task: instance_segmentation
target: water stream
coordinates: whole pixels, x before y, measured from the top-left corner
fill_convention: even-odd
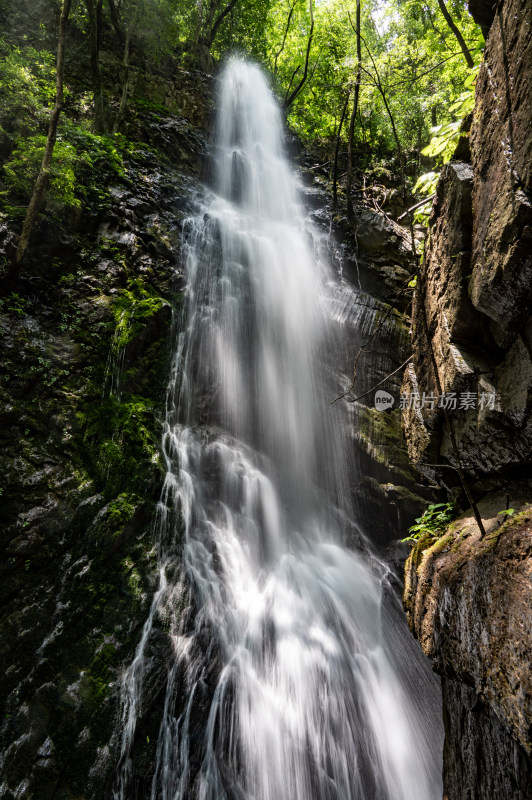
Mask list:
[[[431,701],[429,676],[412,677],[412,644],[404,622],[387,595],[388,567],[373,553],[352,504],[350,486],[355,469],[347,404],[329,405],[338,387],[331,377],[331,357],[342,345],[343,328],[332,311],[345,302],[345,292],[305,225],[295,181],[283,152],[281,116],[261,71],[254,66],[234,59],[226,67],[221,83],[217,120],[214,187],[186,227],[187,302],[174,357],[163,436],[167,472],[158,515],[160,582],[133,662],[124,676],[121,761],[114,790],[114,800],[132,799],[133,750],[150,636],[156,619],[166,628],[173,647],[151,788],[151,800],[436,800],[441,797],[439,735],[430,732],[438,700]]]

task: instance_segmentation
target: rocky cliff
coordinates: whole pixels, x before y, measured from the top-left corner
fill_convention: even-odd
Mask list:
[[[413,313],[414,361],[405,374],[403,392],[421,398],[404,411],[403,424],[411,459],[424,474],[437,478],[456,497],[460,491],[456,469],[461,466],[485,521],[486,536],[465,516],[436,541],[427,538],[417,545],[406,566],[405,602],[410,626],[443,679],[446,732],[444,779],[449,800],[496,797],[523,799],[531,795],[530,760],[532,712],[530,706],[529,663],[531,640],[531,520],[527,504],[532,498],[531,470],[532,458],[532,325],[530,316],[532,301],[532,107],[528,101],[532,93],[532,8],[527,0],[504,0],[494,9],[489,2],[471,2],[472,13],[488,34],[485,56],[476,84],[476,101],[470,133],[461,143],[456,159],[444,168],[437,189]],[[500,527],[500,515],[509,505],[522,513]]]
[[[49,205],[40,220],[18,279],[8,277],[19,224],[6,218],[0,230],[3,289],[0,301],[2,347],[0,447],[1,451],[0,524],[1,569],[0,654],[3,714],[1,726],[2,775],[1,798],[93,798],[107,796],[118,758],[117,741],[121,669],[132,660],[156,581],[152,520],[161,485],[160,433],[169,367],[169,341],[172,325],[179,315],[182,285],[179,251],[184,217],[188,214],[204,161],[211,81],[200,73],[178,72],[174,79],[134,72],[129,109],[116,151],[120,169],[109,175],[102,166],[91,174],[98,197],[81,202],[75,213]],[[165,670],[163,636],[153,669]],[[150,760],[149,734],[145,734],[146,762]]]
[[[160,436],[169,371],[169,351],[179,325],[183,285],[180,250],[184,235],[183,222],[192,209],[208,159],[207,135],[214,81],[201,73],[178,70],[174,76],[155,75],[133,65],[130,97],[120,136],[113,140],[115,169],[107,170],[104,151],[91,154],[99,168],[91,170],[86,194],[74,210],[49,202],[41,215],[19,276],[9,276],[21,220],[4,215],[0,229],[0,320],[3,356],[0,377],[1,550],[0,667],[3,675],[0,696],[4,711],[0,728],[0,800],[101,800],[110,797],[121,743],[120,681],[125,667],[132,663],[157,581],[154,520],[162,483]],[[354,488],[383,544],[396,537],[398,518],[406,523],[426,502],[426,487],[417,487],[400,436],[399,411],[382,416],[369,406],[354,409],[362,469],[373,476]],[[402,231],[378,214],[361,208],[357,221],[357,258],[352,259],[352,279],[363,281],[353,325],[364,339],[374,330],[376,318],[392,311],[387,301],[409,273],[411,256]],[[150,797],[154,757],[164,698],[161,694],[171,643],[163,620],[156,620],[147,648],[147,672],[134,745],[133,797]],[[393,313],[362,373],[360,391],[367,391],[400,363],[409,345],[404,321]],[[313,187],[305,194],[315,222],[324,224],[323,246],[347,264],[354,247],[349,240],[337,254],[330,234],[329,196]],[[101,61],[108,79],[118,67],[117,57],[104,51]],[[74,107],[64,114],[89,126],[86,108]],[[71,63],[67,80],[83,80]],[[345,353],[345,370],[352,370],[352,351]],[[118,99],[110,98],[112,111]]]

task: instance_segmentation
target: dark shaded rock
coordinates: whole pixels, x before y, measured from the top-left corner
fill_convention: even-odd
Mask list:
[[[0,301],[0,329],[3,359],[0,368],[0,455],[2,479],[0,489],[0,597],[1,745],[3,759],[0,796],[35,800],[108,799],[118,758],[118,728],[121,673],[133,658],[157,578],[152,521],[161,479],[159,448],[173,310],[179,307],[182,277],[178,261],[183,216],[188,213],[204,141],[202,133],[183,118],[167,114],[165,123],[135,109],[133,96],[125,124],[135,141],[166,141],[168,155],[137,147],[126,157],[123,183],[106,187],[101,207],[84,206],[78,219],[53,220],[44,214],[31,242],[21,275],[4,288]],[[150,655],[143,715],[154,747],[161,711],[157,704],[171,647],[167,631],[160,624],[148,646]],[[195,99],[197,116],[206,111],[199,84],[187,87],[187,96]],[[15,233],[0,230],[0,241],[12,248]]]
[[[532,303],[532,169],[532,105],[524,99],[532,96],[532,43],[530,5],[528,0],[508,0],[499,6],[491,30],[476,87],[476,106],[471,134],[472,160],[475,176],[473,192],[474,223],[470,291],[473,304],[493,321],[491,329],[496,342],[505,348],[530,316]]]
[[[493,339],[493,324],[484,311],[476,307],[474,291],[468,294],[468,280],[471,274],[471,252],[476,242],[472,198],[477,173],[467,164],[450,163],[442,172],[431,217],[431,229],[422,270],[422,282],[416,293],[413,309],[414,327],[414,366],[405,372],[403,393],[438,398],[439,394],[431,351],[432,347],[443,394],[453,393],[459,399],[463,393],[471,393],[475,407],[461,410],[458,401],[449,413],[463,466],[479,478],[492,473],[503,473],[517,466],[532,463],[532,366],[528,341],[517,335],[512,326],[498,327],[498,336]],[[424,407],[406,409],[403,420],[410,457],[426,475],[426,464],[435,466],[442,462],[457,467],[457,458],[447,425],[438,404],[426,402]],[[521,281],[513,286],[516,314],[526,313],[532,291]],[[489,397],[496,397],[496,402],[487,401]]]
[[[484,59],[476,85],[476,102],[470,133],[471,164],[452,163],[443,169],[431,218],[431,228],[422,271],[423,280],[414,300],[414,368],[405,375],[404,390],[434,395],[439,394],[431,352],[432,348],[443,393],[473,393],[476,407],[459,412],[451,406],[448,423],[441,412],[431,407],[406,411],[404,425],[410,455],[422,470],[426,464],[458,467],[458,460],[448,427],[452,424],[461,462],[481,493],[490,483],[500,485],[517,470],[532,471],[532,371],[530,330],[532,302],[532,172],[532,107],[525,99],[532,95],[532,47],[530,5],[526,0],[509,0],[496,6],[484,0],[472,0],[470,8],[478,23],[491,26]],[[436,469],[432,472],[448,485],[456,482],[456,475]],[[482,397],[496,396],[496,403],[482,402]]]
[[[489,705],[482,702],[473,688],[449,678],[442,678],[445,732],[443,775],[445,798],[456,800],[475,800],[482,798],[500,798],[506,800],[528,800],[532,794],[532,771],[530,758],[521,745],[508,733],[508,729],[501,723]]]

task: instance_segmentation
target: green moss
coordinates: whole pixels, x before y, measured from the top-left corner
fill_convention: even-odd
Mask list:
[[[116,350],[121,350],[137,337],[146,324],[146,320],[152,317],[160,311],[164,303],[164,299],[154,293],[151,293],[143,282],[138,278],[130,281],[128,288],[123,290],[114,302],[112,308],[116,325],[115,334],[112,347]]]
[[[121,568],[123,570],[129,592],[136,602],[140,603],[143,599],[142,580],[140,573],[130,557],[128,555],[121,563]]]
[[[102,644],[97,650],[95,656],[85,674],[86,682],[87,701],[90,708],[97,709],[100,705],[110,694],[110,684],[115,676],[118,665],[117,651],[115,645],[110,642]]]
[[[138,97],[132,97],[130,101],[132,107],[142,111],[150,112],[153,118],[160,119],[159,115],[168,116],[169,112],[168,107],[158,103],[153,102],[144,98]]]
[[[367,453],[375,460],[391,469],[406,480],[410,480],[411,476],[410,463],[406,454],[401,425],[401,415],[398,409],[386,412],[380,412],[369,406],[359,405],[357,409],[358,417],[357,435]]]
[[[511,516],[497,529],[498,536],[513,528],[518,528],[523,524],[530,521],[532,514],[532,509],[529,505],[525,510]]]
[[[132,395],[121,401],[113,396],[106,398],[99,406],[90,405],[82,412],[78,413],[78,419],[84,429],[83,438],[84,453],[89,467],[88,471],[95,476],[106,497],[125,497],[129,494],[145,494],[146,483],[151,481],[154,471],[159,463],[158,438],[155,431],[154,409],[151,401],[147,398]]]

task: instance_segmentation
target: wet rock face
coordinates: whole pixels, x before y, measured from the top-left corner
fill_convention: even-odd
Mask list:
[[[530,760],[522,747],[508,732],[488,705],[482,702],[476,692],[466,685],[445,677],[442,681],[445,732],[444,751],[444,770],[443,775],[445,800],[475,800],[479,798],[503,798],[507,800],[528,800],[532,792],[532,774]]]
[[[365,531],[373,543],[385,547],[398,539],[398,531],[404,531],[435,497],[432,482],[422,481],[409,460],[401,427],[401,413],[399,409],[400,372],[386,379],[386,389],[394,396],[395,405],[384,412],[376,409],[374,403],[375,388],[408,358],[410,345],[405,319],[397,309],[406,307],[410,295],[404,289],[414,270],[410,239],[405,230],[382,214],[362,205],[356,206],[353,221],[338,215],[331,201],[331,188],[325,180],[316,180],[312,158],[299,154],[300,173],[304,183],[302,194],[312,225],[322,232],[321,246],[326,248],[325,257],[342,269],[355,291],[348,293],[345,306],[337,311],[344,319],[344,334],[349,340],[349,345],[330,355],[330,363],[341,373],[331,381],[331,389],[338,377],[345,382],[343,389],[350,383],[354,358],[359,348],[379,329],[371,346],[361,357],[357,365],[356,387],[349,399],[361,395],[361,401],[351,403],[353,443],[358,464],[356,478],[351,487],[360,519],[364,520]]]
[[[476,177],[473,188],[474,223],[470,293],[474,305],[492,320],[491,331],[497,344],[505,348],[517,331],[522,329],[531,312],[532,258],[532,106],[526,99],[532,96],[532,20],[528,0],[509,0],[499,5],[487,42],[485,61],[480,70],[476,90],[476,107],[471,135],[473,168]]]
[[[487,536],[481,538],[472,514],[462,516],[437,540],[426,537],[413,550],[406,564],[404,602],[410,627],[436,671],[443,676],[446,741],[444,756],[444,778],[449,800],[496,797],[523,798],[530,796],[532,737],[532,683],[529,664],[532,616],[531,580],[532,576],[532,507],[528,502],[532,484],[515,485],[509,500],[517,512],[504,523],[499,512],[506,507],[506,493],[494,493],[479,504]]]
[[[106,200],[97,208],[84,208],[78,218],[60,223],[43,214],[19,279],[4,281],[0,304],[1,367],[0,374],[0,550],[0,657],[2,717],[0,728],[2,768],[0,798],[35,800],[108,797],[118,757],[118,727],[121,672],[132,661],[156,582],[154,511],[161,485],[160,422],[164,409],[172,321],[180,312],[182,280],[179,256],[183,217],[187,216],[205,150],[202,130],[185,117],[132,109],[124,121],[124,133],[133,145],[124,161],[125,177],[104,188]],[[168,637],[158,621],[149,648],[151,657],[142,727],[147,764],[156,741],[150,714],[168,659]],[[0,272],[8,266],[16,236],[16,226],[0,228]],[[196,104],[206,103],[199,80],[195,97]]]
[[[479,492],[487,486],[485,478],[532,466],[532,321],[532,206],[530,195],[532,180],[532,106],[525,100],[532,92],[532,41],[529,3],[515,0],[500,4],[489,34],[485,57],[477,82],[476,101],[470,138],[472,162],[452,162],[443,169],[431,218],[431,225],[422,272],[423,278],[414,302],[414,374],[420,393],[439,394],[429,347],[430,338],[443,393],[474,393],[477,408],[460,411],[451,408],[451,417],[463,466],[477,479]],[[457,458],[450,441],[448,426],[441,412],[425,406],[417,415],[409,412],[404,421],[410,456],[419,465],[442,462],[457,466]],[[404,391],[412,391],[413,377],[410,373],[405,380]],[[499,395],[494,406],[486,398],[493,394]]]
[[[530,3],[525,0],[506,0],[497,5],[484,0],[470,0],[470,10],[489,38],[476,86],[476,103],[470,135],[470,162],[454,161],[443,169],[430,221],[431,227],[413,310],[415,359],[404,375],[403,392],[436,395],[441,391],[447,395],[475,397],[475,407],[461,409],[450,404],[447,420],[437,403],[404,410],[403,423],[410,457],[425,474],[436,476],[450,488],[458,482],[453,470],[460,460],[475,498],[489,491],[479,503],[487,534],[482,540],[471,514],[457,520],[438,540],[427,537],[416,546],[406,564],[404,601],[410,627],[443,680],[445,726],[444,783],[447,800],[468,800],[500,797],[522,800],[532,795],[531,775],[532,687],[530,682],[532,541],[531,486],[519,482],[530,475],[532,466],[532,210],[531,199],[532,125],[532,47]],[[507,508],[506,492],[510,494],[510,505],[521,512],[503,525],[498,512]],[[459,456],[453,446],[449,425],[454,430]],[[467,148],[461,148],[461,158],[468,158]]]

